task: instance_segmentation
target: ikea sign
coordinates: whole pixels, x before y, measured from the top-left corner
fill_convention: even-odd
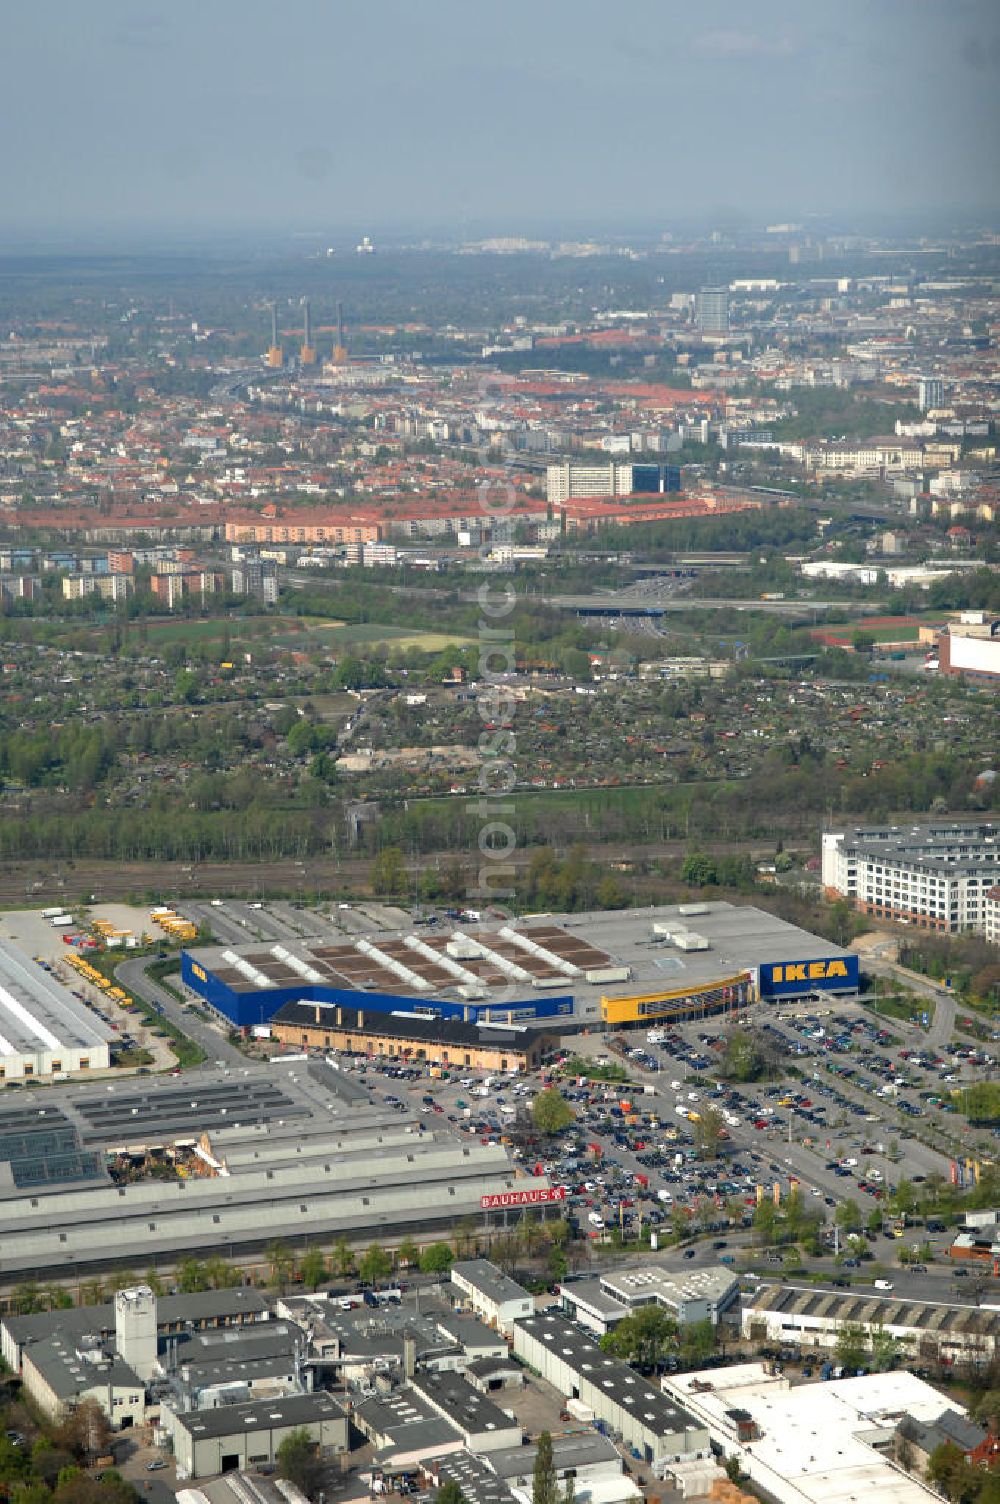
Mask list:
[[[760,993],[761,997],[776,997],[807,993],[813,990],[850,991],[859,986],[859,958],[855,955],[842,956],[801,961],[764,964],[759,968]]]

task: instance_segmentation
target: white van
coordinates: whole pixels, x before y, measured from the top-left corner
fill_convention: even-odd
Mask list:
[[[885,1279],[876,1279],[874,1282],[874,1289],[886,1292],[891,1292],[894,1287],[892,1281]]]

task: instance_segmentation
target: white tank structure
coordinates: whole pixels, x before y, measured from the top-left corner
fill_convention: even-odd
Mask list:
[[[148,1285],[138,1285],[117,1291],[115,1297],[116,1352],[145,1383],[152,1378],[157,1362],[157,1302],[153,1291]]]

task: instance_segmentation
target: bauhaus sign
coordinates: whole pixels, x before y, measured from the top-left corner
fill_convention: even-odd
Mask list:
[[[481,1210],[492,1210],[549,1204],[561,1202],[566,1199],[566,1187],[528,1189],[481,1196]]]
[[[857,955],[760,965],[760,992],[763,997],[808,990],[812,988],[848,990],[857,987],[859,979],[859,963]]]

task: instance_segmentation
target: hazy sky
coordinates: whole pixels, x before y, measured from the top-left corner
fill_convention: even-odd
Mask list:
[[[662,223],[727,212],[758,219],[830,212],[996,210],[1000,203],[1000,0],[529,0],[116,0],[38,0],[4,7],[0,182],[6,228],[114,234],[166,227],[212,231],[252,227],[337,234],[365,228],[573,228]]]

